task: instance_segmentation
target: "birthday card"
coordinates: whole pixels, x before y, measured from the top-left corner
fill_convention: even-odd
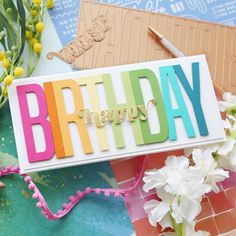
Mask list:
[[[13,84],[9,89],[9,99],[20,166],[22,173],[53,169],[101,161],[166,151],[224,141],[225,135],[214,91],[205,56],[196,56],[112,67],[54,75],[50,75],[43,77],[36,77],[29,79],[15,80]]]

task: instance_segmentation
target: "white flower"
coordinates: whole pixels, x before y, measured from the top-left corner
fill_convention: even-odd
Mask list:
[[[202,231],[198,230],[200,231],[195,231],[195,223],[194,221],[190,224],[186,224],[186,236],[209,236],[210,234],[210,233],[206,231]]]
[[[206,150],[195,149],[192,154],[193,166],[189,166],[189,159],[184,156],[177,157],[175,156],[169,156],[165,162],[165,166],[163,168],[146,171],[143,179],[144,183],[143,190],[148,191],[154,188],[158,196],[163,201],[152,200],[145,203],[144,208],[148,216],[150,224],[154,226],[158,223],[165,229],[167,227],[175,227],[172,223],[173,218],[177,225],[178,224],[188,223],[188,225],[192,223],[201,210],[201,204],[200,204],[202,197],[213,189],[214,191],[218,190],[216,183],[223,180],[228,177],[228,172],[218,168],[215,160],[212,155],[212,149],[204,149]],[[201,231],[195,232],[193,226],[192,228],[188,226],[190,233],[185,235],[200,235],[208,235]]]
[[[157,222],[161,225],[163,229],[167,227],[171,227],[171,223],[169,214],[167,213],[170,211],[170,207],[167,203],[158,201],[156,200],[150,200],[144,204],[144,209],[147,214],[148,212],[148,217],[149,221],[152,226],[156,226],[157,224]]]
[[[185,225],[184,224],[185,230],[185,236],[210,236],[210,233],[206,231],[200,231],[202,230],[196,231],[195,230],[195,222],[193,222],[190,224],[186,222],[184,223]],[[176,236],[176,233],[174,232],[169,233],[168,231],[168,233],[164,233],[165,236]]]
[[[229,175],[228,171],[222,170],[224,169],[217,168],[217,163],[213,157],[212,154],[212,149],[207,149],[203,150],[199,149],[194,149],[192,153],[192,158],[194,162],[195,165],[189,168],[193,171],[189,172],[196,175],[200,177],[200,176],[204,178],[204,182],[212,187],[213,192],[218,192],[219,190],[218,185],[217,187],[217,182],[220,182],[229,177]]]
[[[214,153],[219,149],[220,145],[221,144],[209,144],[207,145],[203,145],[199,146],[196,148],[190,148],[184,149],[184,152],[185,156],[189,157],[191,156],[194,149],[199,149],[203,150],[210,149],[211,153]]]
[[[224,125],[227,136],[227,141],[222,145],[221,146],[217,152],[219,155],[217,160],[219,165],[220,166],[226,169],[233,170],[231,171],[236,171],[236,141],[236,96],[235,96],[230,93],[224,93],[223,97],[224,101],[219,102],[219,106],[220,110],[227,113],[227,117],[225,121],[224,120]]]
[[[236,109],[236,96],[235,96],[230,93],[224,93],[223,96],[223,100],[225,101],[222,101],[218,102],[220,111],[223,112],[227,111],[229,114],[234,115],[235,115]]]
[[[192,222],[196,216],[200,213],[201,205],[200,207],[200,202],[203,195],[211,190],[211,186],[204,183],[205,175],[203,178],[200,172],[193,172],[189,167],[189,160],[184,156],[177,157],[175,156],[169,156],[165,162],[166,166],[158,170],[152,170],[145,173],[146,175],[143,179],[145,183],[143,187],[145,191],[149,191],[150,189],[155,188],[158,196],[170,207],[172,216],[176,221],[178,223],[182,223],[184,219],[188,222]],[[151,222],[153,222],[154,217],[151,217]]]
[[[203,183],[203,179],[199,178],[199,180],[195,179],[189,179],[191,180],[185,182],[185,185],[183,185],[181,190],[176,191],[177,194],[172,204],[172,210],[171,214],[174,219],[175,219],[177,223],[182,223],[184,220],[190,223],[191,223],[200,212],[201,211],[201,207],[200,203],[203,195],[211,190],[211,187],[208,185]],[[174,193],[173,189],[166,188],[166,191],[170,191],[170,192]]]
[[[162,168],[158,170],[153,169],[155,170],[146,171],[145,173],[145,177],[142,178],[145,183],[143,187],[144,191],[148,192],[151,189],[155,188],[159,188],[169,183],[172,184],[178,184],[181,178],[182,180],[184,175],[184,174],[188,169],[189,163],[188,159],[184,156],[177,157],[175,156],[169,156],[165,162],[165,166]]]
[[[157,196],[163,201],[164,201],[170,205],[173,203],[175,196],[174,194],[173,196],[173,194],[166,191],[165,187],[161,187],[161,188],[156,189]]]
[[[223,156],[219,156],[217,161],[219,166],[225,169],[232,170],[230,171],[236,172],[236,148],[234,148],[229,155]]]
[[[219,165],[220,166],[226,169],[233,170],[231,171],[236,171],[236,122],[231,119],[226,119],[224,125],[225,123],[225,128],[227,136],[227,140],[221,145],[217,151],[218,156],[217,161]]]

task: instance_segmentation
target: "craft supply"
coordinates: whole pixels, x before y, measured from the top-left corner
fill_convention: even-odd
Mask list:
[[[52,52],[48,53],[47,58],[52,60],[54,56],[58,56],[64,61],[69,63],[73,63],[76,57],[80,57],[81,56],[85,53],[91,48],[96,45],[96,43],[100,42],[104,39],[107,32],[110,28],[110,22],[109,22],[107,17],[103,15],[100,15],[95,18],[91,24],[84,32],[80,34],[71,42],[67,45],[67,50],[63,49],[60,50],[59,54],[54,52]]]
[[[142,179],[144,171],[148,156],[144,156],[141,160],[141,165],[137,176],[132,186],[126,189],[120,189],[106,188],[108,189],[100,188],[94,188],[88,187],[83,191],[77,191],[75,195],[72,195],[68,197],[69,202],[62,205],[62,209],[57,211],[57,213],[53,213],[50,209],[46,201],[38,188],[34,182],[31,177],[25,174],[20,174],[20,170],[18,166],[14,167],[15,166],[10,166],[4,169],[0,166],[0,177],[4,177],[4,176],[13,174],[17,174],[23,177],[25,182],[30,190],[34,191],[32,198],[37,199],[36,207],[41,209],[41,214],[49,220],[58,220],[62,218],[68,214],[74,207],[78,202],[91,193],[102,194],[108,197],[113,195],[115,197],[126,196],[132,192],[140,183]]]
[[[153,33],[156,36],[161,44],[162,45],[174,56],[177,57],[184,57],[185,55],[171,42],[166,38],[159,32],[152,27],[150,25],[148,28],[152,34]],[[224,92],[213,80],[213,84],[218,97],[222,98]]]
[[[236,93],[236,82],[235,78],[236,64],[236,49],[235,45],[236,33],[236,28],[234,27],[211,23],[203,22],[196,20],[167,15],[165,14],[150,12],[134,9],[130,9],[117,6],[110,4],[98,3],[93,1],[83,0],[81,4],[80,12],[78,20],[78,28],[77,35],[83,35],[86,30],[90,28],[96,18],[102,14],[106,17],[109,28],[102,41],[93,43],[93,46],[80,56],[77,56],[70,48],[70,43],[60,51],[53,54],[71,64],[75,68],[87,69],[141,62],[162,59],[166,59],[171,57],[171,53],[160,45],[156,43],[156,38],[148,36],[147,31],[149,25],[159,30],[186,55],[190,55],[205,54],[207,58],[213,80],[217,85],[225,91]],[[78,49],[75,42],[73,48]]]
[[[148,28],[158,39],[161,44],[175,57],[183,57],[185,56],[180,50],[176,48],[176,46],[162,35],[153,28],[150,25]]]
[[[205,56],[184,57],[161,61],[157,61],[92,70],[87,70],[70,73],[28,79],[16,80],[9,89],[9,100],[20,165],[21,173],[26,173],[95,162],[179,149],[223,141],[225,136],[216,99]]]

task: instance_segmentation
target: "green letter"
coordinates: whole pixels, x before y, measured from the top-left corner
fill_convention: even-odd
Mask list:
[[[160,132],[155,134],[151,133],[149,124],[148,120],[146,121],[142,121],[141,123],[141,127],[144,140],[144,143],[147,144],[163,142],[168,138],[168,125],[162,97],[159,85],[157,78],[153,72],[151,70],[147,69],[143,69],[139,70],[131,71],[129,73],[130,75],[132,86],[136,104],[137,106],[142,105],[144,105],[144,101],[142,93],[142,91],[139,80],[142,78],[147,78],[151,86],[153,95],[157,102],[155,105],[156,107],[157,113],[159,120],[160,128]]]
[[[128,73],[123,73],[121,74],[124,88],[127,100],[127,103],[119,104],[117,104],[116,100],[113,86],[110,75],[108,74],[103,75],[103,80],[108,107],[109,110],[117,109],[121,109],[135,106],[135,102],[129,77],[128,78]],[[114,122],[112,123],[115,140],[115,141],[117,148],[125,148],[123,134],[121,124],[114,124]],[[135,121],[131,123],[133,129],[135,140],[137,145],[141,145],[144,144],[143,139],[142,133],[140,125],[140,121],[136,118]]]

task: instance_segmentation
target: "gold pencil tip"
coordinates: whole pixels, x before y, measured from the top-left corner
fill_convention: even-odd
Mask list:
[[[160,41],[163,37],[163,35],[162,35],[152,27],[150,26],[148,26],[149,31],[152,32]]]

